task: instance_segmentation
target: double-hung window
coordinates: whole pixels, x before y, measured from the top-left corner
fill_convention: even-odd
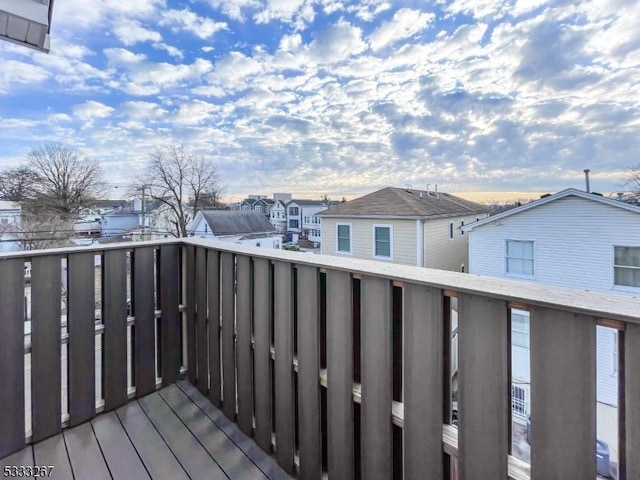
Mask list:
[[[640,247],[614,246],[614,286],[633,287],[640,288]]]
[[[534,273],[534,247],[532,241],[525,241],[507,240],[506,245],[506,273],[512,275],[528,277],[533,277]]]
[[[390,225],[374,225],[374,257],[390,259],[392,258],[392,229]]]
[[[351,253],[351,224],[337,224],[337,246],[336,250],[340,253]]]

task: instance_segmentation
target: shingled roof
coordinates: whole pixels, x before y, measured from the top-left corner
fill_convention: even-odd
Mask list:
[[[400,218],[437,218],[486,213],[490,210],[484,206],[447,193],[438,193],[409,189],[387,187],[347,202],[338,204],[317,214],[322,217],[377,217]]]
[[[276,230],[262,212],[252,211],[231,211],[209,210],[204,210],[198,213],[201,213],[209,226],[211,232],[215,235],[230,235],[260,233],[271,233]]]

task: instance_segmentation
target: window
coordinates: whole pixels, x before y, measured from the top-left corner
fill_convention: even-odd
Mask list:
[[[289,220],[289,228],[299,228],[299,221],[296,219],[293,219]]]
[[[513,309],[511,312],[511,324],[512,346],[519,347],[529,350],[530,335],[529,330],[529,312]]]
[[[2,218],[1,220],[0,218],[0,223],[5,225],[9,223],[9,220],[6,218]]]
[[[243,211],[247,211],[249,210],[249,206],[247,205],[242,205],[241,210]]]
[[[262,212],[262,206],[260,205],[256,205],[255,207],[254,205],[254,210],[257,211]]]
[[[453,235],[454,229],[453,222],[449,222],[449,238],[450,240],[453,239]]]
[[[391,226],[374,225],[374,257],[387,258],[391,259],[392,255],[392,241]]]
[[[533,276],[534,272],[533,241],[523,241],[507,240],[506,249],[506,273],[508,274],[531,277]]]
[[[346,253],[351,253],[351,224],[337,224],[337,252]]]
[[[289,215],[295,216],[299,215],[299,208],[297,207],[289,207]]]
[[[460,230],[461,236],[464,236],[464,229],[463,231],[462,227],[464,227],[464,220],[461,220],[461,225],[460,223],[461,229]]]
[[[616,246],[614,249],[614,286],[636,287],[640,287],[640,247],[634,247]]]

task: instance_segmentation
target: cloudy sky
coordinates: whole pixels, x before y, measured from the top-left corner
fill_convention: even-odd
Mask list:
[[[640,3],[636,0],[553,1],[531,0],[182,0],[55,0],[50,55],[0,42],[0,169],[20,163],[31,148],[49,141],[63,141],[100,160],[112,183],[128,182],[156,145],[181,144],[215,161],[229,197],[289,190],[299,196],[354,196],[386,185],[422,187],[429,183],[449,192],[543,192],[584,186],[582,169],[591,168],[593,190],[618,191],[627,167],[640,162]]]

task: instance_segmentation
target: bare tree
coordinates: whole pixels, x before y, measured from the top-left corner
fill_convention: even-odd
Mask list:
[[[192,153],[181,146],[169,145],[162,147],[157,147],[150,157],[142,178],[137,187],[145,191],[151,198],[164,204],[169,214],[172,234],[177,237],[187,237],[187,227],[197,211],[202,208],[203,201],[219,200],[221,190],[218,184],[216,168],[212,161],[201,157],[195,157]]]
[[[45,209],[56,212],[63,216],[74,214],[97,198],[102,197],[104,187],[102,169],[97,161],[87,157],[83,157],[71,147],[60,143],[50,143],[34,149],[28,154],[28,167],[36,175],[35,190],[35,198],[30,202],[39,210]]]
[[[636,205],[640,205],[640,164],[629,168],[629,173],[627,177],[624,185],[632,190],[624,193],[621,197],[621,200]]]
[[[33,199],[36,193],[35,188],[38,178],[38,176],[30,167],[24,167],[10,168],[0,173],[0,200],[5,200],[17,202],[21,202]]]
[[[69,246],[69,239],[72,235],[73,229],[73,222],[68,219],[62,218],[57,212],[49,211],[32,212],[23,210],[20,225],[16,226],[12,236],[16,239],[22,250],[33,250]]]

